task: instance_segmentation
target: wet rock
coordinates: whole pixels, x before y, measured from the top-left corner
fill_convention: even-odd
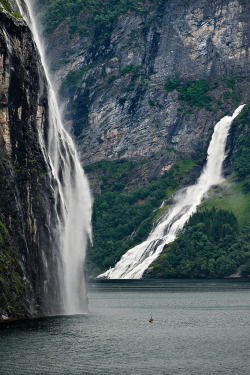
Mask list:
[[[5,11],[0,11],[0,77],[1,81],[0,92],[0,312],[0,320],[17,318],[41,315],[57,312],[60,308],[59,303],[60,290],[58,276],[54,271],[57,249],[55,245],[54,233],[50,230],[57,215],[56,211],[54,194],[55,186],[44,150],[42,138],[46,143],[48,126],[47,85],[38,54],[33,42],[30,30],[22,19],[16,19]]]

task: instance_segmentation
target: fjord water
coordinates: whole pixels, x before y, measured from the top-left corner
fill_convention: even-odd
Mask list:
[[[57,223],[51,230],[55,232],[56,244],[60,251],[55,257],[55,267],[54,272],[58,274],[62,290],[61,303],[62,307],[61,312],[67,314],[82,313],[87,311],[86,290],[83,266],[88,235],[91,238],[91,195],[87,179],[80,164],[75,146],[71,138],[64,128],[61,119],[56,97],[48,72],[46,65],[45,53],[39,38],[33,13],[30,0],[25,0],[27,10],[23,13],[21,3],[17,0],[17,3],[24,18],[29,25],[33,34],[33,38],[39,52],[47,81],[48,87],[49,121],[49,125],[48,142],[45,142],[40,133],[40,139],[41,147],[44,152],[45,159],[49,165],[49,169],[52,173],[52,177],[56,182],[57,187],[54,198],[57,211]]]
[[[225,148],[229,130],[232,122],[242,110],[245,105],[240,105],[234,112],[232,116],[224,116],[215,126],[214,131],[207,152],[207,162],[197,182],[193,185],[179,191],[174,198],[175,203],[172,209],[168,210],[166,214],[161,217],[155,227],[153,228],[146,241],[129,250],[122,256],[121,260],[117,262],[115,266],[97,277],[101,278],[120,279],[140,279],[145,271],[149,266],[159,255],[162,251],[165,245],[173,241],[176,237],[178,231],[182,229],[189,218],[194,213],[209,189],[214,185],[222,183],[224,179],[222,175],[222,166],[226,156]]]
[[[90,313],[85,315],[61,316],[2,324],[0,328],[0,375],[84,375],[154,375],[249,375],[250,365],[249,349],[250,345],[250,301],[249,297],[250,287],[250,280],[234,280],[117,280],[92,281],[89,286]],[[152,311],[154,321],[151,325],[148,321]]]

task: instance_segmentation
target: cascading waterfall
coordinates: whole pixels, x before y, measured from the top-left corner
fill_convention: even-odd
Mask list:
[[[195,212],[205,195],[212,185],[221,184],[224,180],[222,173],[222,166],[226,156],[225,151],[226,142],[229,130],[232,122],[241,111],[245,105],[241,105],[235,111],[232,116],[225,116],[216,124],[212,138],[208,149],[207,158],[207,162],[196,184],[188,187],[178,192],[175,196],[175,206],[170,210],[159,220],[157,225],[151,232],[147,240],[131,249],[124,254],[119,262],[115,266],[104,273],[98,276],[99,278],[120,279],[140,279],[145,271],[149,266],[159,255],[166,244],[172,242],[176,237],[177,232],[182,229],[189,218]]]
[[[63,313],[68,314],[82,313],[87,311],[86,300],[86,287],[83,266],[88,236],[91,238],[91,212],[92,202],[91,195],[87,179],[80,164],[73,141],[63,127],[55,94],[52,87],[45,61],[44,50],[41,45],[35,23],[30,1],[24,0],[30,17],[28,18],[23,11],[21,4],[17,1],[17,3],[24,18],[29,25],[31,29],[35,43],[40,54],[48,84],[49,122],[48,143],[46,147],[40,134],[40,140],[42,149],[46,148],[47,153],[52,174],[57,183],[57,191],[55,191],[55,197],[58,219],[58,223],[56,228],[52,228],[55,232],[61,254],[62,260],[58,259],[58,270],[54,271],[59,273],[59,277],[62,284],[63,296],[62,294]]]

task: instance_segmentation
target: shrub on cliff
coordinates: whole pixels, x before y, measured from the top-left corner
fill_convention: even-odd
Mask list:
[[[193,107],[204,107],[209,110],[211,109],[210,105],[211,97],[207,93],[211,88],[208,81],[204,79],[194,80],[189,80],[181,82],[180,78],[177,73],[173,78],[168,76],[166,80],[165,89],[168,91],[178,90],[179,94],[178,98]]]
[[[103,30],[108,26],[112,26],[113,21],[122,14],[132,11],[141,12],[142,10],[141,6],[144,1],[136,0],[87,0],[83,1],[79,0],[46,0],[45,3],[46,7],[42,16],[42,23],[44,24],[46,33],[51,33],[62,23],[66,21],[69,25],[73,34],[79,31],[87,31],[92,24],[103,34]],[[85,30],[82,26],[78,19],[80,13],[87,15],[88,20]],[[39,5],[44,6],[44,0],[39,0]]]

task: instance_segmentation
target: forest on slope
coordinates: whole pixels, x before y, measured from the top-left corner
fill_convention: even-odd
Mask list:
[[[247,38],[245,31],[246,1],[211,1],[145,1],[53,0],[37,1],[45,38],[48,44],[48,57],[65,109],[65,119],[77,142],[85,170],[89,177],[92,190],[95,196],[93,211],[93,247],[89,247],[86,264],[89,276],[94,276],[115,264],[126,250],[146,239],[154,221],[171,205],[171,197],[176,190],[195,181],[205,160],[206,151],[214,124],[227,113],[231,114],[238,105],[247,102],[247,92],[249,88],[248,66],[244,53]],[[246,236],[246,226],[249,221],[249,103],[233,124],[227,147],[229,152],[225,167],[230,183],[212,191],[207,202],[187,225],[184,231],[172,245],[167,246],[150,274],[166,277],[204,277],[227,276],[241,266],[245,275],[249,273],[249,242]],[[213,221],[218,215],[230,219],[227,231],[216,237],[207,228],[207,216]],[[211,262],[220,263],[223,256],[223,266],[211,268]],[[177,261],[168,266],[173,252]],[[182,256],[177,256],[178,248],[184,249]],[[164,207],[160,206],[164,200],[168,202]],[[222,224],[218,221],[217,230]]]

